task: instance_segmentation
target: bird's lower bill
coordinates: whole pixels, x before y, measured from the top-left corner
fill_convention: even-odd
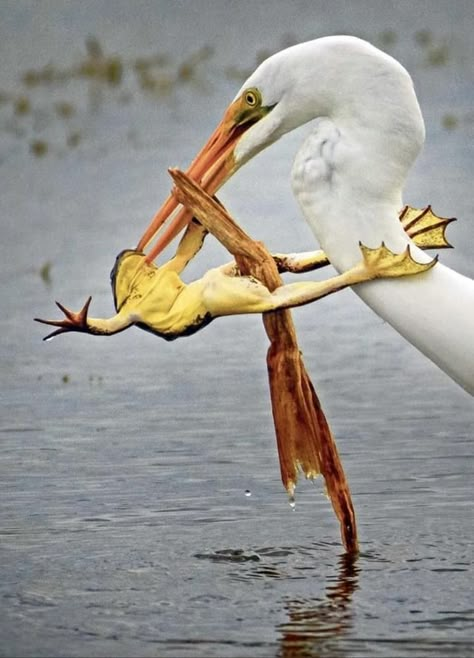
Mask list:
[[[186,174],[201,185],[212,196],[219,188],[232,174],[236,168],[234,149],[238,140],[244,132],[244,128],[235,124],[227,111],[222,121],[194,160]],[[147,255],[147,262],[153,261],[170,242],[188,224],[192,217],[190,212],[185,208],[181,207],[173,191],[154,217],[137,245],[137,250],[142,251],[148,246],[163,225],[171,216],[175,215],[168,227],[160,233],[156,242]]]

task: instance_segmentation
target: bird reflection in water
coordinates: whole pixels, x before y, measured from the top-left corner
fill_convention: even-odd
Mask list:
[[[300,658],[307,657],[316,658],[320,656],[327,658],[340,657],[345,652],[338,641],[348,633],[352,626],[352,596],[358,586],[358,575],[360,570],[357,566],[357,556],[350,554],[342,554],[339,560],[339,567],[336,582],[327,585],[325,600],[288,600],[286,604],[289,620],[276,628],[281,635],[281,651],[279,655],[283,658]]]

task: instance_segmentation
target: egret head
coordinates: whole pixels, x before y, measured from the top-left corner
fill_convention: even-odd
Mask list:
[[[272,108],[271,113],[249,127],[238,139],[233,152],[235,170],[283,135],[316,118],[328,117],[354,138],[359,137],[369,147],[376,142],[379,135],[386,154],[387,139],[393,134],[399,141],[405,139],[417,154],[424,140],[424,124],[409,74],[398,61],[365,41],[352,36],[331,36],[299,44],[279,52],[265,60],[247,80],[237,95],[239,99],[250,87],[259,91],[263,106]]]
[[[283,135],[317,117],[330,117],[349,133],[379,149],[387,149],[387,139],[393,138],[410,162],[416,157],[424,139],[424,126],[410,77],[403,67],[394,59],[368,43],[354,37],[337,36],[327,37],[296,45],[275,54],[263,62],[247,80],[227,109],[219,124],[186,173],[212,194],[244,164]],[[179,204],[172,194],[157,214],[138,244],[138,249],[143,250]],[[146,258],[151,261],[191,219],[187,211],[182,209],[166,231],[161,234],[156,244]],[[374,135],[381,137],[378,145]]]

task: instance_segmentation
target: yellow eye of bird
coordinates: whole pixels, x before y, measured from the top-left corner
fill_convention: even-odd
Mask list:
[[[259,102],[259,95],[257,91],[258,90],[253,90],[251,89],[246,91],[244,95],[245,101],[248,106],[252,108],[257,106]]]

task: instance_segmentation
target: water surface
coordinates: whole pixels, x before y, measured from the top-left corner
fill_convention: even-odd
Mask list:
[[[169,344],[136,329],[106,340],[67,335],[44,345],[44,329],[32,323],[32,316],[55,316],[54,298],[77,309],[91,293],[95,315],[113,312],[107,275],[119,250],[133,245],[170,186],[165,169],[171,165],[186,166],[264,50],[272,53],[290,42],[342,31],[367,37],[399,58],[413,75],[427,123],[427,145],[408,182],[406,201],[460,219],[448,232],[456,250],[441,253],[442,261],[473,277],[473,81],[472,11],[469,2],[332,2],[213,2],[40,2],[3,2],[0,25],[0,89],[1,345],[1,435],[0,656],[402,656],[466,656],[473,651],[474,621],[472,586],[472,399],[399,337],[348,291],[294,313],[305,360],[336,435],[356,506],[362,550],[356,562],[343,555],[336,522],[320,484],[300,483],[293,512],[280,483],[265,372],[266,341],[259,317],[219,320],[198,335]],[[314,242],[291,197],[288,180],[291,160],[305,129],[261,155],[228,185],[221,196],[249,232],[275,250],[305,250]],[[90,36],[89,55],[98,47],[119,66],[104,77],[80,74]],[[228,257],[211,239],[193,274]]]

